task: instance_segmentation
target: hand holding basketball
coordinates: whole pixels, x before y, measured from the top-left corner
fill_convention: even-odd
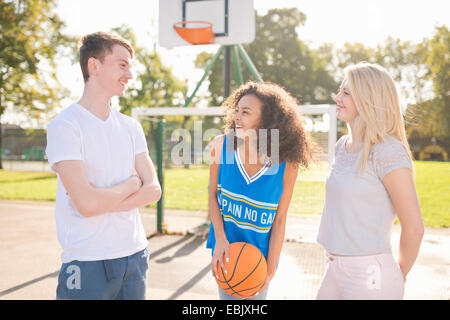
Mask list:
[[[247,297],[250,299],[254,298],[267,289],[273,277],[273,275],[271,276],[268,271],[266,277],[266,278],[263,285],[261,287],[254,295]]]
[[[243,242],[231,243],[229,250],[229,261],[225,263],[225,267],[227,267],[227,273],[219,264],[217,267],[218,279],[216,276],[216,282],[223,291],[231,296],[243,298],[251,298],[268,286],[271,279],[267,277],[267,264],[264,256],[259,249],[249,243]]]
[[[211,269],[212,273],[215,278],[218,279],[219,275],[217,271],[217,267],[218,265],[225,271],[223,272],[227,272],[224,262],[224,258],[228,263],[229,257],[229,251],[230,245],[227,239],[223,240],[221,240],[217,239],[215,246],[213,257],[212,256]]]

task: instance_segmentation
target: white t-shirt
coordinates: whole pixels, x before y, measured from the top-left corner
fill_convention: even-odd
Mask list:
[[[49,123],[47,130],[47,145],[46,152],[51,168],[55,171],[55,163],[66,160],[80,160],[84,162],[89,182],[95,187],[104,188],[114,186],[128,179],[135,171],[135,155],[148,151],[144,133],[140,123],[134,119],[112,109],[107,120],[102,120],[80,105],[75,103],[64,110]],[[61,256],[62,262],[66,263],[74,260],[89,261],[112,259],[131,255],[147,247],[148,243],[139,212],[137,208],[129,211],[111,212],[87,218],[82,215],[77,211],[58,175],[55,214],[58,239],[63,249]]]

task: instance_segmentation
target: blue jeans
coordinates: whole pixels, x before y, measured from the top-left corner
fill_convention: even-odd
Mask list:
[[[148,268],[149,252],[148,248],[129,256],[115,259],[95,261],[74,261],[62,264],[59,275],[56,295],[58,299],[106,300],[145,300],[147,273]]]

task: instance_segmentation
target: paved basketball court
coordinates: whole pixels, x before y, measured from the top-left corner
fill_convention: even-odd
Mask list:
[[[54,299],[60,262],[61,249],[57,241],[53,203],[6,201],[0,200],[0,299]],[[216,284],[210,273],[210,251],[205,248],[206,241],[198,231],[201,224],[205,222],[205,213],[168,211],[165,218],[169,231],[175,231],[179,234],[150,237],[149,244],[151,253],[148,284],[147,298],[152,300],[167,299],[218,299]],[[288,218],[286,241],[284,245],[277,274],[272,281],[268,299],[314,299],[326,266],[323,249],[314,241],[320,216],[293,217]],[[427,228],[418,261],[409,275],[406,287],[405,299],[450,299],[450,229],[432,229]],[[148,235],[153,234],[156,229],[156,218],[153,211],[142,213],[144,226]],[[399,237],[399,227],[395,226],[392,239],[395,256]]]

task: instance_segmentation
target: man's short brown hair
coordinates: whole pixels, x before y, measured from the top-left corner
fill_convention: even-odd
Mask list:
[[[79,41],[80,63],[85,84],[89,78],[88,67],[88,62],[89,58],[93,57],[103,62],[106,53],[112,53],[112,49],[114,45],[120,45],[126,48],[129,52],[133,59],[134,54],[134,50],[128,41],[119,36],[104,32],[97,32],[83,36],[81,40]]]

